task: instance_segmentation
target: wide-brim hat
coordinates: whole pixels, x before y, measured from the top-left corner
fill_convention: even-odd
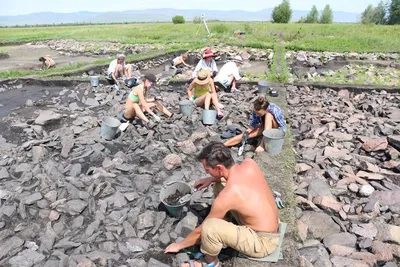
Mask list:
[[[216,57],[216,56],[212,51],[208,49],[209,50],[207,50],[204,52],[202,58],[203,56],[203,59],[211,57]]]
[[[195,83],[200,85],[204,85],[210,82],[210,72],[206,70],[201,70],[198,74],[194,81],[195,81]]]
[[[241,56],[236,56],[231,60],[238,63],[243,64],[243,60]]]
[[[150,73],[146,74],[145,74],[144,78],[148,80],[153,83],[156,83],[157,81],[157,79],[155,75]]]

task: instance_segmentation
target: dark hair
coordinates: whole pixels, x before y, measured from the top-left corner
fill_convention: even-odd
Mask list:
[[[261,110],[265,110],[269,107],[269,103],[264,96],[259,96],[257,100],[255,100],[253,104],[254,104],[254,109],[257,111]]]
[[[230,168],[234,163],[234,161],[231,154],[230,149],[224,146],[223,143],[214,141],[209,143],[206,147],[205,146],[197,157],[199,161],[205,160],[206,164],[211,167],[214,168],[218,165],[222,165],[226,167],[226,168]]]
[[[44,61],[45,60],[44,57],[40,57],[39,60],[40,61]]]
[[[145,74],[144,78],[148,80],[153,83],[156,83],[157,81],[157,79],[155,75],[151,73],[146,73],[148,74]]]

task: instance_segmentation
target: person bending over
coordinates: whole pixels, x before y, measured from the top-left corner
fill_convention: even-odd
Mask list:
[[[156,83],[156,78],[154,74],[145,74],[144,81],[132,89],[126,101],[126,105],[125,110],[120,118],[121,122],[131,121],[137,116],[147,125],[150,123],[149,119],[145,116],[144,112],[148,113],[159,123],[160,119],[151,109],[155,107],[159,111],[165,114],[166,116],[171,117],[172,113],[165,108],[160,102],[161,98],[159,97],[152,98],[148,98],[150,89],[153,84]]]
[[[55,67],[55,61],[49,56],[43,56],[45,57],[41,57],[40,56],[39,61],[42,62],[42,69],[44,70]]]
[[[209,71],[205,70],[201,70],[198,74],[198,76],[193,80],[189,86],[187,91],[189,99],[193,101],[196,106],[203,107],[207,110],[209,109],[211,101],[214,105],[217,111],[218,117],[223,117],[223,114],[221,110],[221,106],[219,103],[213,80],[210,76]]]
[[[278,128],[285,132],[286,132],[286,123],[282,111],[280,107],[273,103],[268,102],[264,96],[260,96],[254,103],[254,109],[252,115],[252,120],[249,128],[246,130],[249,134],[249,138],[254,138],[262,135],[264,130],[269,129]],[[226,141],[224,145],[228,147],[236,145],[240,143],[244,134],[240,134]],[[257,153],[265,151],[261,143],[256,149]]]
[[[185,53],[180,56],[177,57],[172,60],[171,61],[171,65],[176,68],[184,67],[184,66],[188,67],[192,67],[190,65],[185,62],[188,60],[188,55],[189,54]]]
[[[201,252],[205,255],[203,259],[204,265],[199,261],[184,262],[183,267],[199,267],[203,266],[216,267],[222,266],[217,257],[224,246],[228,246],[250,257],[259,258],[265,257],[275,251],[279,242],[278,223],[278,211],[273,194],[262,172],[255,161],[251,159],[246,159],[240,164],[235,164],[229,149],[219,142],[212,142],[201,151],[198,157],[206,171],[211,177],[201,179],[195,182],[195,188],[200,189],[206,188],[213,183],[215,199],[210,212],[202,224],[195,229],[181,242],[170,244],[163,252],[168,253],[174,253],[201,242]],[[228,212],[237,221],[239,226],[224,220]]]
[[[240,74],[239,73],[239,68],[243,63],[243,59],[239,56],[235,56],[232,61],[228,62],[224,65],[222,67],[220,71],[214,80],[217,83],[221,84],[224,88],[225,89],[230,89],[230,91],[234,93],[238,93],[240,91],[236,89],[236,81],[240,80],[241,78]]]
[[[118,54],[116,59],[113,60],[110,64],[108,70],[108,79],[110,80],[114,80],[115,84],[119,85],[118,78],[122,78],[127,77],[125,78],[129,79],[133,77],[133,66],[130,64],[126,64],[125,59],[125,55],[123,54]]]

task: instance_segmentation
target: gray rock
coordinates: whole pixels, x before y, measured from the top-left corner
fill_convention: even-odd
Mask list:
[[[77,177],[81,174],[82,168],[81,164],[77,163],[77,164],[72,165],[70,172],[69,170],[69,175],[73,177]]]
[[[3,168],[0,168],[0,180],[9,178],[10,177],[8,172],[6,168],[5,167],[1,167]]]
[[[309,262],[313,264],[314,267],[332,267],[332,265],[329,259],[329,255],[325,248],[322,246],[318,246],[314,247],[307,247],[299,249],[299,254],[309,261]]]
[[[72,135],[66,135],[62,137],[62,146],[61,155],[63,158],[67,158],[69,153],[74,146],[75,143],[74,138]]]
[[[34,193],[30,195],[26,196],[21,199],[21,202],[28,205],[32,204],[39,200],[43,198],[42,194],[38,192]]]
[[[155,221],[155,225],[151,231],[152,234],[154,235],[158,230],[163,223],[166,218],[166,212],[157,212],[156,218]]]
[[[171,240],[169,234],[165,231],[162,233],[161,234],[158,239],[161,245],[165,247],[170,244]]]
[[[316,196],[332,196],[329,186],[325,181],[318,179],[316,179],[311,181],[308,187],[308,200],[312,201],[312,199]]]
[[[46,111],[41,111],[40,115],[38,116],[34,122],[35,124],[40,125],[45,125],[51,122],[59,120],[62,118],[62,115],[50,110],[44,110]]]
[[[134,184],[138,192],[145,193],[147,192],[152,185],[152,176],[148,175],[136,175],[134,179]]]
[[[32,170],[32,166],[30,164],[26,163],[23,163],[19,165],[15,168],[15,173],[19,173],[28,172]]]
[[[360,244],[358,244],[361,249],[367,249],[371,247],[372,245],[372,241],[373,243],[372,239],[366,238],[362,239],[359,243]]]
[[[373,240],[376,236],[378,231],[375,225],[371,223],[367,223],[369,224],[353,224],[351,230],[354,234]]]
[[[182,159],[178,156],[180,155],[173,154],[169,154],[163,159],[163,163],[164,167],[168,170],[171,170],[180,167],[182,163]]]
[[[322,239],[330,235],[340,232],[340,226],[335,223],[330,216],[326,214],[321,212],[305,211],[300,219],[304,223],[308,226],[308,231],[312,239]]]
[[[178,147],[182,150],[182,152],[188,155],[193,155],[197,151],[196,147],[192,141],[190,140],[185,140],[187,141],[179,142],[177,143]]]
[[[34,103],[31,99],[27,99],[25,103],[25,106],[30,107],[31,107],[35,104]]]
[[[370,184],[364,184],[366,185],[361,185],[360,189],[359,190],[359,194],[362,196],[367,197],[371,195],[375,190]]]
[[[24,240],[16,236],[14,236],[0,243],[0,260],[2,259],[9,254],[9,252],[13,251],[15,249],[19,248],[24,244]]]
[[[81,244],[82,243],[78,243],[70,241],[69,242],[69,237],[67,238],[65,238],[61,240],[56,244],[55,245],[54,247],[57,248],[67,249],[79,247]]]
[[[388,136],[388,138],[387,138],[390,145],[400,151],[400,135],[390,135],[392,136]]]
[[[325,247],[329,247],[333,245],[337,245],[349,247],[355,247],[357,240],[356,236],[353,235],[349,233],[335,233],[324,238],[323,242],[325,246]]]
[[[88,227],[87,227],[85,232],[86,236],[90,236],[93,235],[94,232],[97,231],[100,225],[100,221],[98,220],[97,220],[93,222],[88,225]]]
[[[185,237],[192,231],[196,228],[198,223],[198,219],[193,213],[189,212],[176,226],[175,231],[179,236],[184,237]]]
[[[142,259],[128,259],[127,262],[128,263],[130,267],[147,267],[147,263]]]
[[[42,254],[30,249],[27,249],[17,254],[19,255],[13,257],[9,260],[9,264],[20,267],[30,267],[34,265],[35,264],[42,262],[45,258],[46,257]]]
[[[92,107],[96,107],[100,105],[98,101],[95,99],[91,98],[87,98],[85,102],[85,104]]]
[[[0,209],[0,215],[1,213],[9,217],[11,217],[16,211],[16,206],[15,204],[13,205],[3,205]]]
[[[127,238],[134,237],[136,237],[136,233],[134,228],[133,227],[128,221],[124,221],[123,223],[124,233]]]
[[[44,147],[40,146],[33,146],[32,149],[32,159],[34,163],[37,163],[43,159],[46,154],[46,149]]]
[[[48,251],[52,250],[56,239],[57,235],[53,229],[51,225],[51,222],[48,222],[46,226],[46,230],[45,232],[40,238],[41,245],[45,247]]]
[[[126,243],[128,249],[132,252],[140,252],[147,251],[150,246],[151,243],[148,241],[143,239],[135,238],[131,238],[133,239],[129,239]]]
[[[159,261],[153,258],[151,258],[148,263],[147,267],[170,267],[170,266]]]
[[[394,262],[388,262],[382,267],[398,267],[398,265]]]
[[[369,267],[370,265],[360,260],[357,260],[345,257],[334,256],[331,258],[332,266],[335,267],[346,267],[350,266],[363,267]]]
[[[63,204],[57,206],[56,210],[63,213],[67,213],[71,215],[78,215],[87,207],[88,203],[82,200],[80,200],[74,199],[76,200],[71,200]]]
[[[136,226],[136,229],[141,230],[152,228],[154,225],[154,220],[155,216],[154,211],[148,210],[138,216],[138,218]]]

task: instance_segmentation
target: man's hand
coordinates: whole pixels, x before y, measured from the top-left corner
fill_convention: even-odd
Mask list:
[[[210,184],[214,182],[214,178],[210,177],[206,178],[203,178],[195,182],[194,186],[197,190],[201,190],[208,187]]]
[[[179,243],[173,243],[169,245],[164,251],[164,253],[176,253],[180,251],[182,249]]]
[[[258,146],[255,151],[257,153],[261,153],[265,151],[263,147],[262,146]]]

